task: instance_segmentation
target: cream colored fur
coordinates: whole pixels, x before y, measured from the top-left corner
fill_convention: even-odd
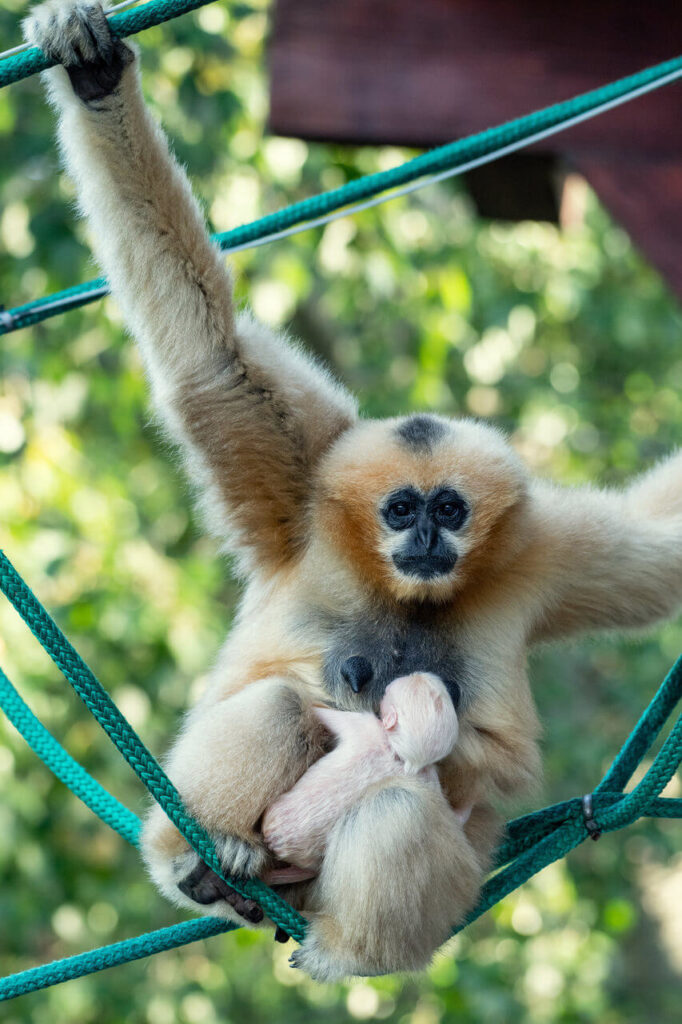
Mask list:
[[[295,785],[266,809],[261,828],[266,847],[280,860],[318,873],[324,857],[329,836],[335,823],[372,789],[377,790],[381,781],[394,788],[397,778],[422,773],[424,785],[432,784],[440,791],[440,783],[433,765],[450,754],[457,739],[458,721],[450,696],[442,681],[430,673],[415,673],[392,681],[384,693],[378,716],[370,712],[345,712],[330,708],[316,709],[316,715],[337,740],[334,749],[311,766]],[[288,876],[276,868],[265,875],[265,880],[271,884]]]
[[[136,58],[112,94],[87,105],[77,98],[62,67],[44,74],[59,117],[59,140],[99,260],[144,358],[155,406],[201,494],[209,526],[238,557],[246,587],[236,621],[215,666],[207,693],[190,712],[167,760],[168,771],[191,810],[216,837],[226,871],[261,872],[269,861],[258,828],[261,815],[327,748],[311,706],[328,700],[322,669],[329,641],[321,615],[372,622],[378,613],[398,615],[426,600],[440,608],[446,636],[458,645],[471,668],[456,750],[440,767],[442,793],[386,789],[369,796],[334,831],[334,856],[325,860],[318,881],[287,893],[314,920],[310,937],[295,957],[316,978],[421,968],[475,901],[500,825],[488,802],[527,791],[539,777],[538,725],[525,671],[528,645],[588,629],[642,627],[674,613],[682,600],[682,456],[675,454],[623,491],[559,488],[530,478],[500,432],[469,420],[442,421],[444,436],[426,450],[413,450],[396,439],[396,421],[359,421],[354,400],[288,339],[234,313],[230,277],[208,235],[188,182],[142,101]],[[452,541],[459,557],[453,571],[429,584],[399,573],[390,558],[395,539],[388,534],[378,512],[380,501],[397,486],[431,487],[443,483],[453,484],[469,501],[471,517]],[[176,885],[197,859],[158,808],[151,810],[146,824],[142,849],[152,878],[171,900],[197,909]],[[26,36],[70,62],[94,7],[74,0],[52,0],[27,20]],[[451,810],[472,805],[473,812],[464,827]],[[336,704],[353,710],[353,693],[338,696]],[[233,914],[221,901],[210,912]]]

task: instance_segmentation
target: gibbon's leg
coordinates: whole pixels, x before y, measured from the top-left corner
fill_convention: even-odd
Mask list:
[[[233,541],[249,570],[254,564],[277,568],[299,553],[305,540],[305,507],[314,465],[325,449],[356,419],[355,401],[298,349],[246,315],[234,316],[230,277],[210,239],[186,176],[169,152],[167,140],[146,109],[142,98],[135,49],[113,37],[101,7],[93,0],[50,0],[34,9],[24,23],[25,38],[64,65],[45,72],[50,98],[59,111],[59,138],[66,165],[77,186],[79,204],[88,221],[94,249],[143,354],[155,403],[171,435],[183,448],[187,467],[205,493],[205,508],[214,532]]]
[[[200,704],[189,713],[183,730],[172,750],[165,768],[191,814],[199,820],[214,840],[224,871],[229,874],[250,877],[262,874],[271,859],[259,833],[259,822],[267,806],[295,784],[304,771],[328,749],[329,735],[315,715],[305,696],[282,679],[256,681],[234,695],[218,702]],[[140,846],[151,877],[164,894],[177,905],[194,907],[219,901],[212,911],[232,918],[222,880],[205,866],[157,804],[147,816]]]
[[[402,779],[379,786],[356,805],[333,827],[320,874],[312,886],[305,910],[312,911],[308,933],[302,945],[291,955],[292,964],[307,971],[315,980],[327,982],[350,976],[363,976],[424,969],[439,946],[475,904],[485,869],[440,790],[417,779]]]
[[[559,488],[537,482],[531,492],[532,531],[535,538],[519,564],[531,621],[531,641],[566,636],[579,631],[645,627],[674,614],[682,604],[682,451],[669,456],[622,491],[592,488]]]

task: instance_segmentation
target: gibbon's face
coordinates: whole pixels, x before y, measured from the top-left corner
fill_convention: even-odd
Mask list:
[[[328,454],[323,467],[319,524],[340,555],[365,579],[397,599],[443,602],[462,588],[466,580],[507,561],[515,546],[509,523],[522,506],[526,490],[525,470],[503,435],[490,426],[468,419],[452,420],[419,414],[399,419],[362,422],[347,432]]]

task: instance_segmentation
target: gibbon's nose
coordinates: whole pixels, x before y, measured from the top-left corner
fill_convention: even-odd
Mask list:
[[[422,512],[419,516],[416,525],[416,537],[428,552],[433,548],[438,536],[438,531],[436,526],[426,512]]]
[[[374,674],[372,666],[368,660],[361,656],[352,656],[345,660],[341,667],[341,675],[343,679],[357,695],[365,685],[372,679]]]

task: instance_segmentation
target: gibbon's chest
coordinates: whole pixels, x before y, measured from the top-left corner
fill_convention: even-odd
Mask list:
[[[434,673],[444,681],[456,706],[466,707],[470,703],[475,675],[473,657],[466,654],[462,643],[452,625],[452,620],[446,621],[438,609],[420,608],[401,614],[382,610],[356,616],[311,613],[321,644],[322,671],[324,687],[333,702],[344,710],[377,709],[387,685],[396,678],[419,671]],[[367,664],[356,681],[357,693],[350,684],[348,667],[350,659],[362,659]]]

